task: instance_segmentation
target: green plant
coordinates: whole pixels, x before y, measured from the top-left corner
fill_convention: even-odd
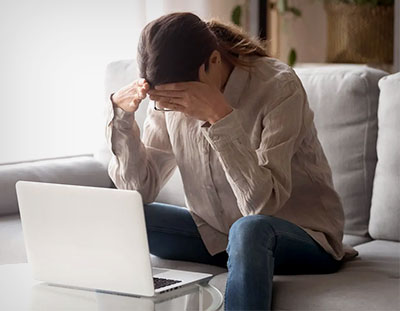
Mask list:
[[[294,7],[288,5],[288,0],[278,0],[276,4],[278,12],[283,15],[288,13],[292,14],[297,17],[301,17],[301,12],[298,8]],[[239,26],[241,26],[242,7],[238,5],[233,8],[231,15],[231,21],[235,24]],[[290,66],[294,66],[296,62],[297,58],[297,54],[295,49],[291,47],[291,49],[288,56],[288,63]]]
[[[278,0],[277,3],[277,8],[279,13],[282,14],[287,13],[291,13],[296,16],[299,17],[301,16],[301,12],[298,8],[294,7],[290,7],[288,4],[288,0]]]
[[[289,6],[288,1],[289,0],[277,0],[276,4],[277,10],[281,15],[287,14],[288,13],[292,14],[296,17],[301,17],[301,12],[298,8],[291,6]],[[295,49],[291,48],[288,55],[288,65],[289,65],[293,67],[295,65],[297,58],[297,54]]]
[[[288,64],[293,67],[297,60],[297,54],[295,49],[294,48],[290,48],[292,49],[289,52],[288,60]]]
[[[231,17],[231,21],[235,24],[239,26],[241,26],[241,16],[242,10],[240,5],[237,5],[232,11]]]

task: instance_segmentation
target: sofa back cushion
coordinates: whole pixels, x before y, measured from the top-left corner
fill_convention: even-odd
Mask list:
[[[375,175],[369,229],[370,234],[373,238],[400,241],[400,72],[383,78],[379,82],[380,92],[378,114],[378,126],[379,130],[378,134],[377,149],[378,161]]]
[[[316,127],[318,131],[318,135],[332,170],[334,185],[342,200],[345,216],[345,233],[360,236],[367,236],[374,174],[377,159],[376,154],[377,118],[378,97],[379,93],[378,84],[379,79],[387,73],[360,65],[328,65],[319,67],[295,68],[306,90],[311,108],[314,110]]]
[[[112,182],[108,175],[106,170],[102,164],[92,156],[80,156],[36,161],[19,163],[12,164],[0,165],[0,216],[3,215],[18,213],[18,206],[15,185],[18,180],[22,180],[54,183],[101,187],[112,187]]]

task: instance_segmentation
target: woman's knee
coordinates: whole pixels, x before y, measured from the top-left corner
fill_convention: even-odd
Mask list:
[[[255,248],[272,248],[275,244],[275,234],[273,226],[273,219],[274,217],[266,215],[249,215],[241,218],[234,222],[229,231],[228,253],[233,251],[238,252],[243,254],[251,252]]]

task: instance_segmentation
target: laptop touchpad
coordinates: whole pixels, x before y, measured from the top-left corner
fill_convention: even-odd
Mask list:
[[[156,268],[152,268],[152,272],[153,276],[163,273],[164,273],[169,270],[167,269],[162,269]]]

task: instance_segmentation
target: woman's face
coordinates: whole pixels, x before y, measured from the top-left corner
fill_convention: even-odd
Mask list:
[[[209,64],[208,69],[207,71],[203,70],[200,70],[201,67],[199,68],[199,81],[207,84],[213,87],[217,87],[220,90],[223,85],[224,81],[222,81],[223,77],[223,71],[224,69],[220,53],[216,50],[214,50],[210,56],[209,59]],[[201,66],[206,66],[202,64]]]

